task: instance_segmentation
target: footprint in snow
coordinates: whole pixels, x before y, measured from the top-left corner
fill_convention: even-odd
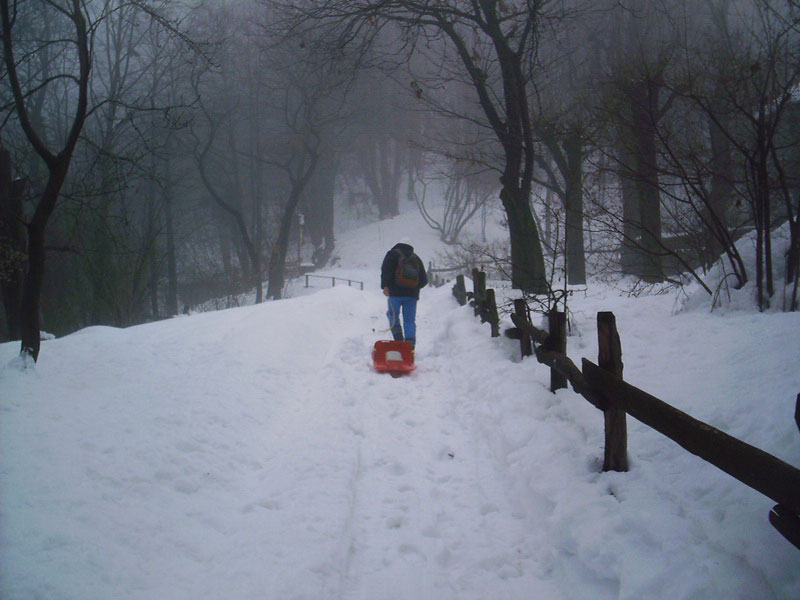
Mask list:
[[[489,503],[483,505],[480,509],[480,515],[485,516],[488,514],[499,511],[498,507],[493,504]]]
[[[455,452],[449,447],[444,447],[440,448],[438,455],[439,460],[443,460],[444,461],[449,460],[453,460],[455,457]]]
[[[401,476],[407,473],[407,468],[403,465],[399,463],[394,463],[391,468],[391,473],[397,476]]]

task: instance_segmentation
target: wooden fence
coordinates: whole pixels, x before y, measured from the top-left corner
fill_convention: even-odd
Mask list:
[[[427,271],[429,283],[435,287],[442,287],[456,275],[459,273],[469,272],[470,268],[465,264],[441,268],[436,266],[432,261],[429,261]]]
[[[361,290],[365,289],[364,288],[364,283],[360,281],[330,276],[315,275],[309,274],[305,274],[305,286],[307,289],[310,285],[309,278],[318,278],[328,280],[330,280],[332,287],[335,287],[337,281],[346,281],[348,286],[359,285]]]
[[[510,338],[519,339],[522,357],[535,355],[539,362],[551,368],[551,392],[571,385],[574,391],[604,413],[605,439],[603,470],[628,471],[626,415],[631,416],[673,440],[687,450],[773,500],[777,503],[769,514],[769,522],[791,543],[800,549],[800,470],[765,452],[698,420],[624,381],[621,344],[613,312],[599,312],[597,316],[598,344],[598,360],[596,364],[584,358],[580,369],[566,354],[566,315],[562,312],[553,311],[548,315],[549,332],[535,327],[530,320],[528,307],[524,299],[517,299],[511,317],[514,327],[505,332]],[[485,273],[473,271],[473,292],[466,292],[463,274],[457,277],[452,293],[462,306],[469,301],[482,321],[492,323],[491,336],[499,336],[499,321],[494,290],[487,290]],[[797,396],[795,418],[800,431],[800,394]]]
[[[459,270],[459,267],[451,268],[436,268],[434,264],[429,261],[426,272],[428,276],[429,284],[434,287],[442,287],[446,282],[445,274]]]
[[[469,299],[471,304],[474,308],[474,314],[481,319],[482,323],[489,322],[491,326],[491,333],[492,337],[499,337],[499,317],[495,297],[495,293],[493,289],[486,289],[486,273],[475,269],[473,272],[473,280],[474,292],[466,292],[464,275],[458,275],[453,290],[454,295],[461,305],[465,305]]]

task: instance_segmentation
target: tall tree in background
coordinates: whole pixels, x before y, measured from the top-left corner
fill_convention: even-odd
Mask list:
[[[800,76],[800,31],[797,8],[779,3],[761,2],[738,14],[738,36],[724,45],[730,67],[724,73],[715,73],[715,96],[731,108],[727,120],[721,119],[713,103],[715,99],[694,95],[694,99],[729,143],[734,156],[738,159],[747,192],[745,196],[756,232],[756,274],[757,302],[760,310],[769,307],[776,291],[773,265],[772,230],[778,224],[788,221],[790,238],[786,283],[795,282],[797,277],[797,258],[800,247],[800,200],[792,195],[798,194],[796,171],[798,167],[797,155],[800,139],[796,120],[792,118],[797,103],[796,92]],[[797,306],[797,285],[789,298],[784,297],[784,307],[795,311]]]
[[[159,189],[165,178],[158,176],[158,165],[164,158],[164,145],[173,133],[162,113],[172,100],[165,95],[171,79],[176,77],[181,49],[172,37],[133,4],[116,2],[97,30],[94,43],[93,72],[90,88],[90,105],[96,107],[82,134],[88,143],[83,144],[73,163],[73,172],[81,171],[80,182],[73,185],[84,190],[83,195],[91,197],[90,206],[72,211],[70,235],[76,246],[87,293],[79,298],[87,324],[106,324],[126,326],[139,322],[150,312],[158,313],[157,298],[153,301],[153,287],[159,260],[158,241],[161,236],[165,201]],[[85,205],[87,200],[78,198],[73,203]]]
[[[240,260],[244,277],[256,291],[256,304],[263,300],[263,287],[262,250],[257,233],[260,226],[256,224],[262,217],[261,211],[252,211],[246,200],[246,191],[248,187],[248,174],[245,167],[249,139],[245,136],[243,127],[244,111],[239,109],[246,100],[239,94],[243,86],[233,70],[212,69],[203,63],[193,76],[193,87],[199,99],[199,117],[191,128],[194,141],[192,148],[196,169],[205,190],[212,200],[231,220],[247,255]],[[237,52],[246,53],[244,48],[228,48],[227,57],[237,56]],[[257,81],[249,80],[249,85],[258,85]]]
[[[481,108],[486,125],[490,128],[502,149],[501,186],[500,198],[506,213],[510,239],[512,285],[527,292],[540,293],[548,290],[538,229],[530,205],[530,199],[535,163],[534,133],[531,125],[528,98],[531,88],[530,72],[533,67],[545,2],[533,0],[522,1],[478,0],[468,3],[453,1],[430,2],[409,0],[375,1],[317,0],[297,8],[300,22],[305,26],[314,26],[321,22],[344,24],[340,44],[350,42],[363,33],[368,37],[391,22],[401,27],[403,38],[411,48],[418,41],[432,48],[442,47],[441,64],[447,63],[446,71],[459,70],[472,89]],[[424,96],[424,89],[416,88],[416,93]]]
[[[34,198],[23,211],[27,237],[27,257],[20,324],[21,354],[38,361],[40,346],[40,318],[46,259],[46,233],[52,234],[56,212],[60,221],[67,196],[77,189],[81,200],[74,212],[99,207],[91,203],[105,194],[105,203],[124,202],[126,180],[115,180],[113,162],[136,169],[142,154],[141,130],[132,124],[138,114],[153,105],[144,106],[144,98],[150,98],[142,84],[143,64],[141,40],[154,27],[185,44],[189,41],[167,15],[170,5],[160,0],[129,3],[113,0],[89,3],[78,0],[58,0],[35,2],[4,0],[0,5],[4,64],[3,80],[12,99],[3,108],[15,117],[2,120],[4,139],[14,141],[16,163],[30,180]],[[118,319],[125,325],[141,318],[134,297],[143,300],[157,226],[154,211],[139,210],[140,204],[129,214],[139,221],[131,234],[120,228],[132,248],[109,247],[105,253],[121,255],[133,248],[129,265],[118,265],[135,292],[116,293]],[[100,239],[112,233],[101,230]]]
[[[0,292],[6,319],[6,333],[10,340],[20,340],[20,318],[25,260],[25,233],[23,223],[23,194],[26,180],[14,177],[11,153],[0,145]]]
[[[27,261],[20,318],[21,353],[34,361],[38,360],[40,348],[40,328],[39,317],[41,293],[45,268],[45,235],[48,222],[55,208],[88,112],[88,95],[91,66],[90,51],[91,35],[83,1],[75,0],[42,4],[45,14],[39,15],[47,21],[66,21],[71,29],[71,37],[39,40],[39,32],[33,30],[21,31],[16,26],[23,17],[18,11],[21,7],[18,3],[7,0],[0,0],[0,19],[2,23],[3,51],[6,74],[13,96],[15,112],[27,140],[46,166],[48,175],[44,189],[36,202],[33,214],[27,225]],[[32,92],[53,85],[59,85],[63,80],[74,84],[74,103],[71,108],[71,123],[65,136],[58,140],[55,149],[47,143],[47,131],[35,127],[28,109],[28,100]],[[20,72],[25,62],[34,59],[36,51],[47,45],[60,46],[66,67],[77,64],[76,71],[57,73],[42,81],[20,81]]]
[[[643,0],[627,0],[612,11],[613,18],[611,42],[608,52],[611,74],[610,84],[615,89],[614,117],[616,132],[618,175],[621,181],[623,216],[623,234],[621,260],[623,273],[634,275],[652,283],[664,280],[661,204],[658,157],[658,126],[669,107],[670,101],[664,99],[664,74],[674,49],[671,29],[668,25],[667,3],[654,5]]]
[[[601,62],[592,40],[598,21],[599,6],[587,7],[581,2],[574,2],[570,14],[555,27],[549,28],[543,37],[539,51],[541,64],[536,74],[536,91],[532,121],[542,149],[536,160],[544,175],[538,182],[561,200],[564,216],[563,239],[567,283],[574,285],[586,284],[585,227],[585,178],[588,167],[586,158],[597,145],[598,120],[592,111],[597,93],[596,89]]]
[[[313,176],[304,192],[301,207],[305,220],[305,224],[315,250],[311,258],[315,266],[322,267],[330,257],[335,247],[334,224],[334,199],[336,188],[336,180],[339,168],[339,159],[334,152],[329,151],[323,153],[320,157]]]
[[[681,182],[681,194],[670,194],[691,208],[703,243],[714,261],[723,252],[732,271],[731,285],[738,289],[752,278],[735,243],[748,230],[755,229],[755,265],[756,301],[761,310],[770,306],[777,291],[772,245],[773,229],[788,221],[789,245],[784,281],[789,285],[796,281],[798,247],[798,155],[800,151],[800,130],[797,124],[796,86],[800,78],[800,31],[797,11],[780,2],[731,3],[726,0],[709,0],[705,5],[706,36],[689,36],[695,41],[681,59],[680,69],[665,80],[672,95],[679,98],[677,115],[659,124],[659,136],[663,150],[663,166],[670,169],[669,178]],[[797,288],[784,290],[783,309],[796,310]],[[694,13],[691,24],[700,20]]]
[[[342,134],[342,124],[351,115],[344,105],[346,97],[345,93],[357,72],[355,65],[357,58],[344,50],[330,57],[323,52],[324,43],[314,37],[299,40],[284,37],[285,32],[277,27],[272,30],[275,35],[273,42],[264,52],[270,52],[273,60],[272,71],[264,101],[270,115],[266,127],[268,135],[273,142],[260,159],[276,173],[282,173],[284,196],[279,202],[278,229],[274,239],[270,258],[267,297],[275,299],[281,298],[285,281],[285,269],[290,234],[301,200],[314,201],[309,195],[315,188],[311,185],[317,175],[317,183],[326,183],[329,194],[332,172],[335,168],[334,153],[338,146],[335,142]],[[323,172],[316,171],[321,163]],[[332,238],[332,230],[326,233]]]
[[[399,201],[403,176],[408,170],[408,151],[403,139],[404,111],[395,97],[399,91],[394,83],[379,72],[366,71],[360,79],[359,85],[354,92],[356,103],[360,104],[359,117],[355,122],[354,151],[354,162],[378,210],[378,218],[383,219],[391,218],[399,215]]]

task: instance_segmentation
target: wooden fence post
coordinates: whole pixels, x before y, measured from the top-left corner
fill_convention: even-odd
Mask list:
[[[440,274],[441,270],[434,268],[434,264],[430,260],[427,271],[429,282],[432,286],[437,287],[443,286],[446,282],[445,278]]]
[[[796,515],[800,515],[800,470],[765,452],[700,421],[620,379],[584,358],[582,362],[584,376],[590,387],[602,394],[604,399],[613,396],[624,408],[626,413],[669,438],[682,447],[780,504]]]
[[[522,327],[518,327],[520,334],[520,343],[521,357],[523,358],[533,355],[533,342],[529,332]],[[514,309],[515,313],[521,321],[526,323],[529,322],[527,309],[527,305],[524,299],[514,299]]]
[[[800,394],[798,394],[796,402],[795,415],[795,421],[799,431],[800,429]]]
[[[486,291],[486,318],[491,326],[491,337],[499,337],[500,333],[499,328],[499,316],[496,302],[495,291],[493,288]]]
[[[548,313],[549,331],[547,350],[566,355],[567,345],[566,335],[567,331],[566,322],[566,313],[553,309]],[[551,367],[551,378],[550,389],[552,393],[560,389],[568,388],[568,384],[566,376]]]
[[[459,274],[456,278],[456,282],[453,288],[453,294],[457,300],[460,306],[465,306],[467,301],[467,295],[464,278],[464,274]]]
[[[605,446],[603,471],[628,471],[626,412],[615,397],[607,397],[608,406],[604,412],[605,430]],[[597,317],[598,339],[598,366],[622,380],[623,367],[620,338],[618,333],[614,314],[610,312],[598,312]]]
[[[769,521],[784,537],[800,550],[800,516],[792,513],[789,509],[779,503],[769,512]]]
[[[474,311],[474,316],[483,316],[486,288],[486,273],[478,270],[479,269],[473,269],[473,289]]]

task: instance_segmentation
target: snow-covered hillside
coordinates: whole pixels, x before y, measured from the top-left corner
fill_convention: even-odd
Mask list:
[[[397,380],[370,371],[370,348],[376,339],[386,338],[385,300],[377,286],[382,253],[408,234],[426,261],[438,252],[436,237],[414,212],[340,235],[337,265],[323,274],[366,282],[364,289],[316,280],[311,290],[295,284],[288,300],[178,318],[123,330],[97,327],[43,343],[39,365],[25,372],[11,365],[18,344],[0,344],[0,597],[6,600],[180,600],[303,600],[733,599],[800,599],[800,554],[766,521],[772,502],[629,418],[630,473],[602,473],[603,415],[570,390],[548,393],[549,371],[531,358],[520,362],[516,342],[491,336],[466,307],[458,307],[448,287],[423,290],[418,315],[417,371]],[[673,314],[678,303],[673,295],[628,298],[594,285],[572,299],[576,327],[568,343],[572,358],[596,358],[595,311],[614,310],[621,335],[626,379],[687,412],[800,467],[800,436],[792,416],[800,385],[800,314],[730,311],[723,316],[700,308]]]

